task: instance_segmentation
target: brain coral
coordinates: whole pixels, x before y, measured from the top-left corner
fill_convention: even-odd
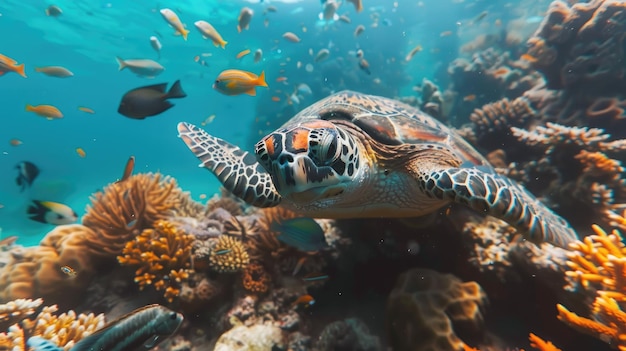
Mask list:
[[[387,330],[392,347],[396,351],[420,350],[425,351],[448,350],[463,350],[467,345],[455,335],[453,328],[452,321],[473,323],[477,328],[482,326],[482,318],[481,309],[486,301],[486,296],[481,287],[475,282],[463,282],[451,274],[443,274],[427,269],[412,269],[402,274],[399,278],[394,289],[389,296],[386,315]]]
[[[174,224],[163,220],[159,220],[154,223],[155,229],[146,229],[132,240],[127,242],[122,252],[122,256],[118,256],[119,264],[138,266],[135,280],[142,290],[146,285],[153,285],[158,290],[165,290],[164,296],[170,303],[180,292],[180,284],[188,278],[191,272],[192,254],[192,246],[195,238],[178,229]]]
[[[244,246],[240,240],[226,235],[221,235],[215,245],[214,245],[210,255],[210,264],[211,268],[219,272],[236,272],[245,268],[249,263],[250,259]]]
[[[98,244],[92,248],[112,257],[119,255],[127,242],[144,229],[152,227],[154,222],[160,219],[164,219],[173,214],[173,210],[178,207],[185,196],[173,178],[159,174],[135,174],[123,182],[114,183],[107,186],[102,192],[98,192],[92,195],[91,199],[92,205],[87,207],[86,213],[82,220],[83,224],[89,227],[95,232],[97,239],[91,241]]]

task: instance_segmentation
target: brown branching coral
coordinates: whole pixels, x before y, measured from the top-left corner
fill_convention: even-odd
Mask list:
[[[590,318],[582,317],[570,311],[562,305],[557,305],[559,319],[577,331],[591,335],[622,350],[626,350],[626,249],[621,234],[615,229],[610,235],[598,226],[593,226],[595,235],[587,236],[583,240],[570,244],[572,251],[568,255],[567,270],[566,275],[568,282],[566,289],[586,293],[589,297],[593,298],[593,302],[590,306]]]
[[[158,290],[164,290],[164,297],[170,302],[180,294],[180,284],[187,279],[192,272],[191,268],[192,260],[192,246],[195,238],[176,228],[173,224],[163,220],[159,220],[154,223],[155,229],[146,229],[132,240],[127,243],[122,252],[122,256],[118,256],[119,264],[139,266],[135,273],[135,280],[142,290],[146,285],[152,285]]]
[[[71,310],[65,313],[58,315],[55,314],[58,309],[56,305],[44,307],[40,313],[33,319],[25,319],[19,324],[15,324],[10,327],[7,332],[0,333],[0,349],[13,350],[17,347],[18,350],[22,350],[25,343],[24,337],[40,336],[53,342],[64,350],[68,350],[72,348],[74,344],[84,337],[91,334],[105,325],[104,314],[94,315],[93,313],[87,314],[77,314]]]
[[[213,270],[220,272],[235,272],[240,271],[248,265],[250,261],[246,248],[241,241],[233,237],[222,235],[215,244],[212,249],[210,255],[210,265]]]
[[[442,274],[426,269],[412,269],[402,274],[399,278],[394,289],[388,298],[386,317],[387,330],[391,344],[394,350],[461,350],[466,345],[454,332],[452,322],[466,322],[473,325],[477,329],[481,329],[483,321],[481,309],[486,302],[486,296],[481,287],[475,282],[463,282],[451,274]]]
[[[92,205],[87,207],[86,215],[82,219],[83,224],[93,230],[97,236],[91,242],[96,243],[92,249],[99,250],[102,254],[110,256],[119,255],[127,242],[135,235],[144,229],[152,227],[154,222],[160,219],[164,219],[173,214],[173,210],[179,206],[183,197],[182,192],[173,178],[159,174],[147,173],[149,174],[136,174],[124,181],[108,185],[102,192],[98,192],[92,195],[91,199]]]

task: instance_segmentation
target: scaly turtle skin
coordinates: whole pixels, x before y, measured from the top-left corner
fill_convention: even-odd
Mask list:
[[[546,241],[563,247],[578,238],[567,222],[547,208],[525,189],[509,179],[497,174],[485,159],[463,139],[440,122],[412,107],[394,100],[347,91],[343,91],[326,98],[301,111],[284,125],[258,142],[255,148],[256,156],[209,134],[195,126],[184,122],[178,125],[179,135],[191,150],[202,162],[200,166],[210,169],[228,190],[248,203],[260,207],[270,207],[280,204],[306,216],[325,218],[412,217],[430,213],[452,202],[461,203],[475,210],[507,221],[534,242]]]

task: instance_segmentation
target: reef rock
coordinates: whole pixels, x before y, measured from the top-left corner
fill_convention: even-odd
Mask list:
[[[280,328],[268,325],[254,325],[249,327],[241,325],[231,329],[220,336],[213,351],[259,351],[282,350],[286,349],[286,338],[283,332]]]

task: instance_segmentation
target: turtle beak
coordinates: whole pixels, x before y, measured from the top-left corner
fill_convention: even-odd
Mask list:
[[[314,188],[305,191],[299,192],[294,192],[288,195],[291,200],[296,203],[311,203],[317,201],[323,200],[329,198],[339,195],[344,192],[344,186],[340,185],[335,186],[326,186]]]

